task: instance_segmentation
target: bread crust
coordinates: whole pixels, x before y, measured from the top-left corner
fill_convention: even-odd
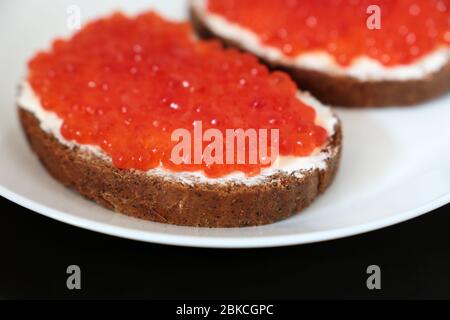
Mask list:
[[[273,69],[280,69],[287,72],[297,83],[302,90],[309,91],[317,98],[326,104],[338,106],[360,108],[371,107],[404,106],[414,105],[437,97],[447,93],[450,89],[450,61],[440,70],[421,79],[402,81],[385,80],[381,81],[362,81],[352,77],[331,75],[323,72],[297,67],[288,67],[280,63],[266,60],[260,56],[261,61]],[[216,38],[221,40],[225,45],[235,47],[245,51],[241,44],[232,39],[226,39],[213,32],[202,19],[202,15],[198,13],[193,4],[191,6],[191,19],[198,35],[203,38]]]
[[[70,148],[62,144],[52,135],[41,129],[39,121],[34,115],[19,106],[18,111],[20,121],[30,146],[49,173],[57,180],[88,198],[114,211],[145,220],[175,225],[216,228],[244,227],[270,224],[287,218],[309,206],[317,196],[324,192],[332,182],[338,169],[341,154],[342,136],[340,123],[335,127],[335,136],[331,137],[326,149],[330,156],[327,160],[326,170],[312,170],[298,174],[277,173],[256,185],[246,185],[233,182],[212,184],[198,182],[190,184],[168,179],[163,177],[133,170],[121,170],[114,167],[107,160],[77,148]]]

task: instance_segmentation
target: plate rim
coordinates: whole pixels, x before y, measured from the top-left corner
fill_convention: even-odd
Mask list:
[[[152,231],[136,230],[126,227],[113,225],[103,222],[94,222],[86,218],[77,217],[72,214],[48,207],[9,190],[0,184],[0,195],[10,201],[31,211],[56,221],[86,230],[106,235],[140,242],[183,247],[217,249],[259,249],[303,245],[341,239],[359,235],[382,229],[405,222],[429,213],[450,203],[450,191],[416,208],[381,219],[353,226],[323,231],[313,232],[306,234],[281,235],[249,238],[245,239],[241,237],[208,237],[185,235],[177,235]]]

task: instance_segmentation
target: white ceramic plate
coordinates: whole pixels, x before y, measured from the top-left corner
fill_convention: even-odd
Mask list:
[[[0,194],[25,207],[54,219],[83,228],[125,238],[164,244],[203,247],[232,248],[267,247],[300,244],[328,240],[362,233],[399,223],[428,212],[450,202],[450,95],[415,108],[360,111],[337,110],[344,124],[345,149],[340,172],[334,185],[307,210],[302,214],[277,224],[263,227],[238,229],[218,229],[214,230],[171,226],[137,220],[109,211],[64,188],[47,174],[30,151],[21,133],[17,119],[14,101],[17,84],[25,72],[26,62],[36,50],[46,47],[53,37],[71,33],[66,27],[67,7],[74,4],[81,8],[83,21],[119,9],[132,13],[153,7],[168,17],[182,19],[186,17],[186,1],[178,0],[162,1],[138,0],[131,1],[45,0],[0,1],[0,39],[2,47],[0,85]]]

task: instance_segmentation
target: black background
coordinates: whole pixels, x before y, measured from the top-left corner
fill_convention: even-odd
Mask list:
[[[119,239],[72,227],[41,216],[0,198],[1,211],[0,218],[0,298],[7,299],[88,298],[141,299],[368,299],[450,298],[450,205],[432,213],[403,224],[356,237],[324,243],[293,247],[251,250],[210,250],[161,246]],[[66,267],[73,264],[78,265],[82,268],[82,291],[69,291],[66,287]],[[380,265],[382,272],[382,291],[369,291],[366,286],[366,268],[372,264]]]

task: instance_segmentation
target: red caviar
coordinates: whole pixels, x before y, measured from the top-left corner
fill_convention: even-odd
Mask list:
[[[193,132],[194,121],[202,121],[204,130],[215,128],[225,134],[226,129],[280,129],[280,154],[304,156],[312,153],[314,149],[323,145],[328,138],[326,130],[315,124],[315,110],[298,100],[296,84],[285,74],[280,72],[271,73],[252,56],[233,49],[224,49],[217,41],[195,41],[190,24],[169,22],[153,13],[146,13],[131,19],[119,13],[107,18],[98,20],[88,25],[70,39],[55,41],[51,50],[37,54],[29,64],[29,82],[46,110],[55,112],[63,121],[61,132],[64,138],[82,144],[96,145],[111,157],[115,166],[124,169],[147,170],[161,166],[176,171],[204,171],[209,177],[219,177],[238,170],[249,175],[260,173],[262,165],[205,165],[185,164],[177,166],[170,162],[171,151],[176,143],[170,141],[173,130],[183,128]]]
[[[209,0],[209,10],[252,30],[259,36],[263,43],[279,48],[285,55],[294,57],[303,53],[319,50],[329,52],[341,66],[349,66],[355,57],[366,55],[388,66],[408,64],[442,46],[450,46],[450,0],[274,0]],[[367,23],[374,11],[368,10],[371,5],[377,5],[381,9],[380,14],[381,29],[368,28]]]

